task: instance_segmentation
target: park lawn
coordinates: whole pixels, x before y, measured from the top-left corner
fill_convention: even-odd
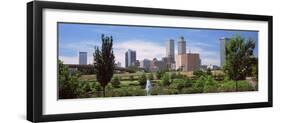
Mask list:
[[[131,80],[128,80],[124,81],[119,81],[121,82],[121,86],[124,85],[125,86],[138,85],[139,85],[139,82],[137,80],[129,81]]]
[[[115,74],[112,76],[116,76],[120,77],[121,80],[128,80],[132,79],[133,80],[137,80],[140,75],[141,77],[142,73],[123,73],[121,74]],[[94,74],[90,75],[81,75],[81,78],[80,76],[79,80],[84,81],[96,81],[96,75]],[[145,73],[147,75],[152,73]]]
[[[81,81],[96,81],[96,75],[81,75],[78,80]]]
[[[201,89],[195,86],[198,78],[193,77],[192,80],[192,84],[193,86],[184,87],[180,87],[179,83],[175,82],[173,82],[169,85],[164,86],[160,79],[157,79],[151,80],[152,86],[152,95],[162,95],[183,94],[206,93],[212,93],[231,92],[235,92],[236,90],[235,82],[232,80],[214,80],[216,84],[216,86],[214,86],[206,88],[201,88]],[[118,87],[112,87],[111,83],[109,83],[106,89],[106,97],[112,97],[133,96],[145,96],[146,94],[145,86],[141,86],[138,80],[139,76],[143,75],[141,74],[143,73],[123,73],[121,74],[114,74],[114,76],[118,76],[120,79],[120,86]],[[240,80],[238,83],[238,87],[239,87],[238,91],[240,92],[245,91],[256,91],[255,87],[251,87],[251,85],[248,81],[244,80]],[[78,79],[85,82],[97,82],[96,79],[96,75],[83,75]],[[99,91],[93,92],[91,97],[100,97],[102,96],[101,91],[100,89]],[[221,71],[213,71],[213,74],[221,74]],[[155,73],[146,73],[146,75],[150,74],[154,74],[155,76]],[[173,80],[181,79],[183,78],[176,78]],[[181,74],[187,75],[188,73],[184,74],[182,71]]]

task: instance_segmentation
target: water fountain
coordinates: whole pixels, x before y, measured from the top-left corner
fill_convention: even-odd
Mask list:
[[[147,80],[146,82],[146,86],[145,91],[146,89],[146,95],[151,95],[151,91],[152,87],[150,80]]]

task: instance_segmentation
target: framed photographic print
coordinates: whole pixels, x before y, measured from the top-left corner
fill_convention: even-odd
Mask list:
[[[27,120],[35,122],[70,120],[130,116],[192,112],[249,108],[272,107],[272,16],[192,11],[133,7],[100,5],[92,4],[34,1],[27,4]]]

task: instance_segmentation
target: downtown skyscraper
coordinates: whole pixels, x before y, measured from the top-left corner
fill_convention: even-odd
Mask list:
[[[229,41],[229,38],[223,37],[219,39],[220,41],[220,67],[224,67],[223,66],[225,62],[226,56],[226,50],[225,45],[226,47],[226,42]]]
[[[174,40],[173,39],[169,39],[166,43],[166,56],[171,62],[172,63],[176,62],[175,61],[175,54],[174,50],[175,50]]]
[[[87,52],[79,52],[79,64],[82,65],[86,65],[87,63]]]
[[[186,72],[188,71],[192,71],[200,69],[199,68],[201,63],[200,54],[198,53],[190,53],[192,52],[186,53],[186,40],[185,42],[184,37],[181,36],[178,42],[178,53],[176,57],[176,68]]]
[[[186,41],[185,41],[183,36],[181,36],[178,42],[178,52],[179,56],[181,54],[186,54]]]
[[[134,66],[136,62],[136,51],[134,51],[130,49],[129,48],[127,52],[126,50],[125,57],[125,66],[126,68],[132,66]]]

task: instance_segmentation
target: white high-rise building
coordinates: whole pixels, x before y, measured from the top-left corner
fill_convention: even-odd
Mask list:
[[[125,54],[125,66],[126,68],[130,66],[135,66],[136,58],[136,51],[134,51],[130,49],[128,49],[128,50]]]
[[[174,49],[175,45],[174,47],[174,41],[175,40],[171,39],[167,41],[166,44],[166,57],[170,60],[171,60],[172,63],[174,63],[175,59],[175,51],[174,53],[175,47]]]
[[[186,41],[185,41],[183,36],[181,36],[178,42],[178,53],[179,55],[184,54],[186,54]]]
[[[149,70],[151,65],[151,61],[147,59],[143,59],[145,60],[140,61],[140,68],[142,68],[148,71]]]
[[[87,63],[87,52],[79,52],[79,64],[82,65],[86,65]]]
[[[219,39],[220,41],[220,67],[223,67],[224,62],[225,64],[226,55],[226,51],[225,46],[227,41],[229,41],[229,38],[223,37]]]

